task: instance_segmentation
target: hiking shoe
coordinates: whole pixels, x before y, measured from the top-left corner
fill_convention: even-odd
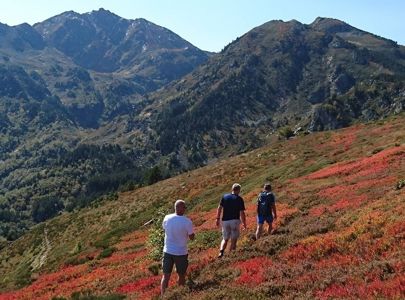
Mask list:
[[[224,254],[224,250],[220,250],[218,257],[218,258],[222,258]]]

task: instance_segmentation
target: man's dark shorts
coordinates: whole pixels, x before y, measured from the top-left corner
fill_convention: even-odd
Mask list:
[[[169,274],[172,272],[174,264],[176,266],[176,270],[178,274],[186,274],[186,273],[188,266],[188,255],[174,255],[167,253],[164,252],[162,263],[163,271],[164,274]]]
[[[273,221],[273,216],[257,216],[257,223],[260,224],[264,224],[264,222],[268,222],[266,223],[271,224]]]

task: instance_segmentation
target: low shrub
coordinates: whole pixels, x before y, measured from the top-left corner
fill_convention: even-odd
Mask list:
[[[405,188],[405,179],[403,179],[399,181],[398,182],[396,186],[396,189],[399,190],[403,188],[404,186]]]
[[[100,259],[110,257],[116,249],[114,248],[109,248],[111,247],[103,249],[101,253],[97,256],[97,259]]]

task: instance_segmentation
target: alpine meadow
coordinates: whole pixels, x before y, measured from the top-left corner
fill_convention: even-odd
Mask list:
[[[65,12],[33,25],[0,26],[0,299],[106,300],[123,299],[159,299],[161,295],[164,216],[172,212],[176,199],[184,199],[187,209],[185,214],[194,224],[195,239],[188,243],[188,266],[185,286],[176,285],[176,273],[171,278],[164,299],[404,299],[405,292],[405,47],[391,40],[362,30],[336,19],[318,17],[310,25],[295,21],[270,21],[252,29],[227,45],[218,53],[201,50],[170,30],[144,19],[125,19],[104,8],[87,13]],[[235,182],[241,183],[245,208],[247,228],[241,232],[237,249],[217,258],[222,234],[216,223],[218,202]],[[265,233],[256,241],[257,197],[265,183],[270,183],[276,195],[277,214],[271,234]]]

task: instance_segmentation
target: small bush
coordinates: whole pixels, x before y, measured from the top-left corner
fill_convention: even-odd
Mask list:
[[[154,275],[156,276],[160,273],[159,272],[161,265],[160,263],[154,263],[148,266],[148,270]]]
[[[213,231],[202,231],[197,234],[196,235],[195,240],[190,243],[190,247],[191,249],[196,248],[200,248],[198,249],[203,250],[211,248],[216,247],[221,239],[221,234],[222,233],[217,230]]]
[[[400,180],[397,184],[396,187],[397,190],[403,189],[401,188],[405,187],[405,179]]]
[[[31,283],[31,268],[29,264],[27,263],[23,263],[25,264],[20,265],[17,269],[16,283],[18,287],[23,287]]]
[[[293,131],[290,127],[286,126],[288,127],[283,127],[279,129],[279,133],[280,137],[282,137],[286,139],[288,139],[294,136],[294,132]]]
[[[87,257],[82,257],[74,256],[66,259],[64,263],[66,265],[72,265],[70,266],[80,265],[85,263],[89,261],[90,259]]]
[[[106,248],[98,255],[97,259],[99,259],[106,258],[111,256],[115,250],[115,248]]]
[[[164,218],[166,214],[165,210],[161,209],[159,209],[156,214],[156,218],[154,220],[152,228],[150,229],[147,243],[147,247],[150,249],[149,253],[149,257],[154,260],[157,261],[161,259],[163,251],[164,241],[164,231],[162,227],[162,223]]]
[[[384,148],[380,147],[377,148],[372,151],[372,153],[373,155],[378,153],[384,150]]]

